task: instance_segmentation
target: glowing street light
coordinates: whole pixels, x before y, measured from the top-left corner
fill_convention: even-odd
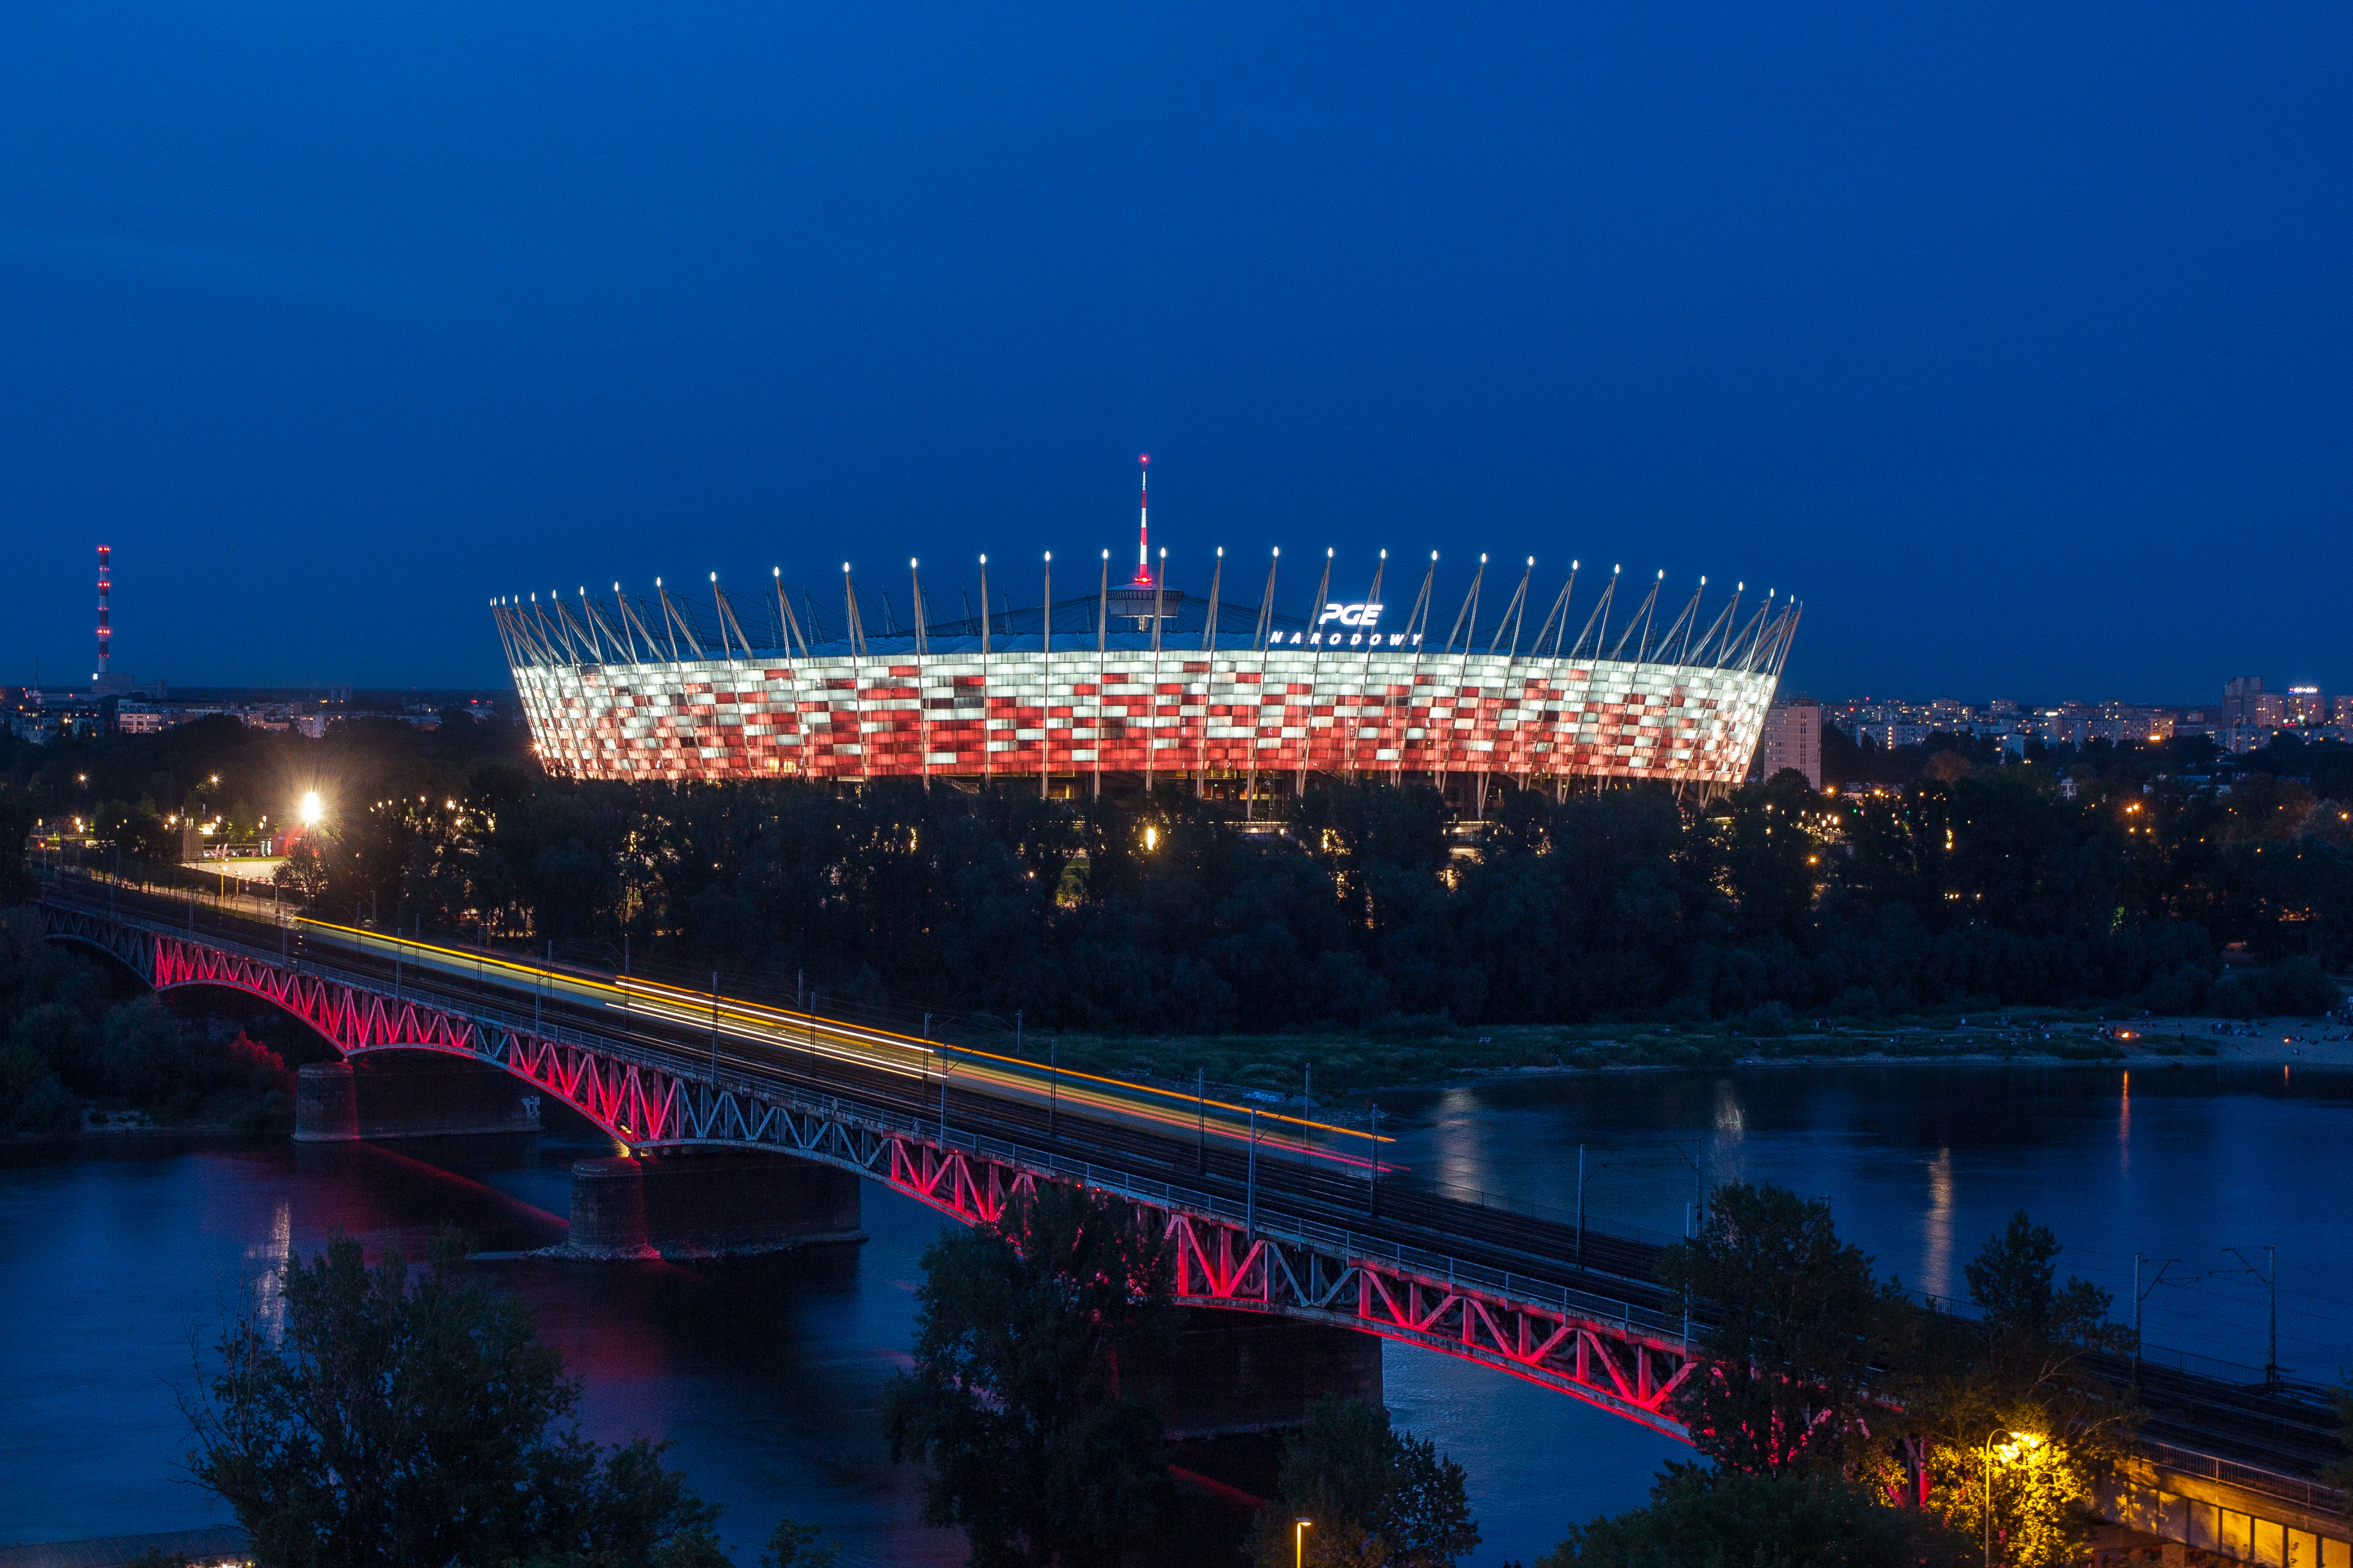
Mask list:
[[[322,814],[322,807],[317,791],[305,792],[301,804],[301,819],[306,827],[314,826],[319,821]]]
[[[1312,1527],[1313,1521],[1303,1518],[1300,1518],[1295,1521],[1294,1536],[1294,1561],[1295,1568],[1303,1568],[1303,1532],[1306,1528]]]
[[[1984,1559],[1987,1568],[1990,1568],[1990,1543],[1993,1510],[1993,1481],[1992,1460],[1998,1457],[2004,1464],[2015,1464],[2022,1456],[2031,1458],[2045,1440],[2041,1435],[2013,1431],[2007,1434],[2011,1440],[1998,1448],[1993,1447],[1993,1438],[2000,1434],[1989,1432],[1986,1439],[1984,1532]]]

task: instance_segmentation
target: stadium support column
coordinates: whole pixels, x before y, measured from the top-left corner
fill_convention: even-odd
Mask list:
[[[1162,637],[1161,621],[1164,601],[1166,549],[1163,546],[1159,572],[1155,583],[1151,647],[1152,672],[1147,697],[1145,772],[1145,792],[1148,803],[1152,793],[1155,768]]]
[[[1221,584],[1223,549],[1220,545],[1217,550],[1202,642],[1204,683],[1200,740],[1198,747],[1194,779],[1197,799],[1204,797],[1212,690],[1215,683],[1215,637]]]
[[[980,738],[984,779],[987,781],[994,773],[989,733],[990,726],[988,670],[992,641],[986,553],[979,555],[981,606],[981,654],[982,658]],[[953,723],[956,710],[950,708]],[[1018,727],[1018,706],[1015,717]]]
[[[1093,798],[1100,800],[1105,722],[1103,693],[1104,675],[1107,665],[1108,575],[1109,551],[1105,549],[1103,553],[1097,626],[1098,635],[1098,667],[1094,696],[1095,710],[1092,786]]]
[[[1050,550],[1044,553],[1044,596],[1041,602],[1041,668],[1039,699],[1040,706],[1040,756],[1039,781],[1041,800],[1049,799],[1051,759],[1050,710],[1051,707],[1050,644],[1052,598],[1051,586],[1051,553]]]
[[[1261,595],[1256,630],[1253,640],[1259,655],[1258,686],[1250,705],[1249,771],[1245,785],[1246,820],[1254,818],[1260,721],[1263,716],[1264,678],[1270,663],[1265,657],[1271,635],[1274,585],[1280,559],[1280,547],[1273,547],[1269,573]]]
[[[1352,783],[1356,777],[1356,743],[1362,719],[1366,692],[1371,682],[1372,664],[1378,644],[1378,634],[1363,634],[1367,645],[1356,691],[1356,717],[1350,721],[1345,749],[1345,771]],[[1386,568],[1387,550],[1381,549],[1371,585],[1365,596],[1366,614],[1378,615],[1372,607],[1379,604],[1382,582]],[[1384,692],[1383,712],[1387,709]]]
[[[1418,594],[1415,607],[1407,623],[1408,644],[1413,655],[1407,683],[1407,708],[1398,729],[1393,782],[1401,787],[1407,749],[1405,731],[1412,726],[1413,703],[1419,700],[1419,663],[1434,584],[1434,574],[1440,552],[1432,551],[1424,581]],[[1425,726],[1423,748],[1426,756],[1430,742]]]
[[[1327,546],[1326,563],[1308,613],[1311,636],[1316,639],[1312,652],[1307,710],[1294,783],[1294,795],[1303,796],[1308,758],[1313,746],[1314,708],[1319,695],[1321,650],[1321,614],[1324,606],[1335,552]]]

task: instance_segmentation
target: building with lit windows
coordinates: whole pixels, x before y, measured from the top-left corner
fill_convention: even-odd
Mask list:
[[[1822,787],[1820,740],[1822,708],[1811,699],[1797,698],[1776,702],[1768,709],[1762,733],[1761,777],[1768,780],[1783,770],[1797,770],[1817,791]]]

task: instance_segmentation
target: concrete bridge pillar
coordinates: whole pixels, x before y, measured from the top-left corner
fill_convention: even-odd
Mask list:
[[[495,1068],[444,1055],[421,1051],[364,1055],[358,1062],[340,1061],[303,1066],[298,1073],[295,1140],[305,1142],[332,1142],[487,1132],[535,1132],[540,1130],[539,1096],[531,1086]]]
[[[1300,1425],[1308,1404],[1324,1394],[1353,1397],[1378,1405],[1383,1400],[1382,1342],[1376,1335],[1270,1314],[1216,1309],[1183,1309],[1184,1322],[1173,1352],[1166,1362],[1148,1355],[1133,1370],[1161,1394],[1170,1436],[1180,1440],[1265,1432]]]
[[[571,1235],[561,1251],[570,1257],[609,1258],[744,1254],[863,1240],[860,1180],[844,1170],[781,1154],[734,1151],[681,1152],[580,1162],[572,1168]]]

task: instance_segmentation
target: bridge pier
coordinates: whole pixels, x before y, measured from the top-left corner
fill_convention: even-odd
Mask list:
[[[1299,1426],[1310,1403],[1319,1395],[1336,1394],[1382,1403],[1382,1340],[1372,1334],[1272,1314],[1217,1309],[1183,1309],[1183,1327],[1167,1359],[1147,1354],[1134,1372],[1142,1382],[1160,1394],[1171,1438],[1192,1439],[1264,1432]]]
[[[306,1065],[299,1069],[294,1139],[303,1142],[330,1142],[490,1132],[535,1132],[540,1130],[539,1096],[532,1088],[501,1070],[437,1052],[370,1053],[361,1059]]]
[[[846,1171],[779,1153],[722,1151],[670,1152],[648,1157],[618,1157],[581,1162],[572,1167],[571,1235],[560,1252],[568,1257],[614,1259],[755,1253],[863,1240],[860,1178]]]

